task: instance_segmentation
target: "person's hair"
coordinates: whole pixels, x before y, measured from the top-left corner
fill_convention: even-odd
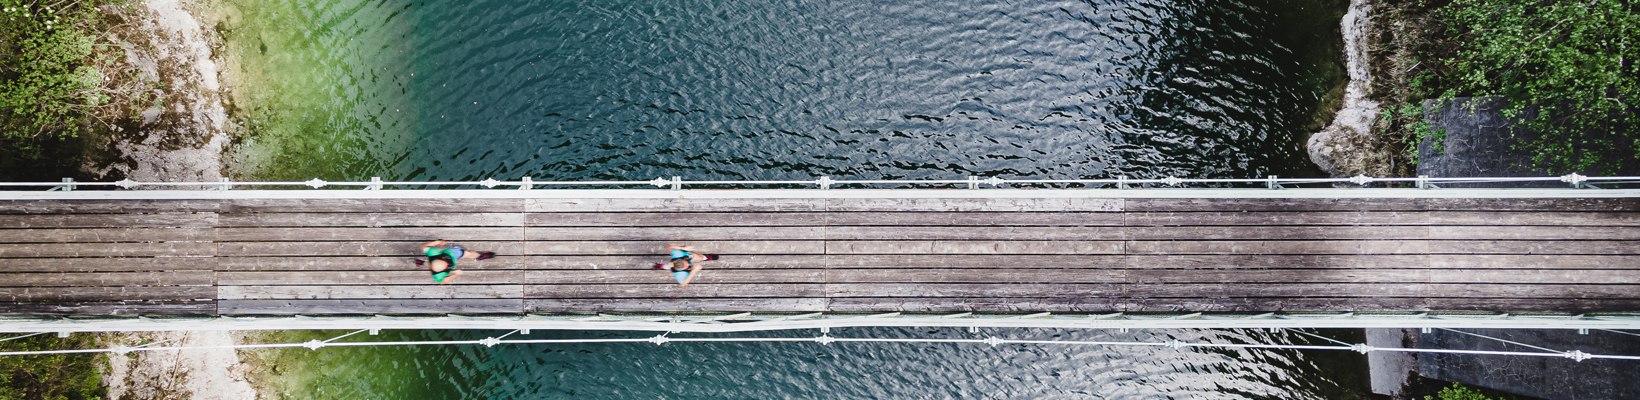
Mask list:
[[[687,258],[679,258],[671,261],[671,268],[675,270],[683,270],[689,268],[689,263]]]
[[[430,268],[438,262],[444,262],[446,268],[441,271],[436,272],[450,272],[451,268],[451,263],[444,258],[431,258],[428,264]]]

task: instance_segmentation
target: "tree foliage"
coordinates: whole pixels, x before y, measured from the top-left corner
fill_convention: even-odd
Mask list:
[[[105,362],[104,353],[84,354],[12,356],[0,356],[0,400],[64,400],[97,399],[106,397],[106,389],[102,383],[102,372]],[[89,334],[75,334],[65,338],[59,338],[54,335],[41,335],[0,343],[0,349],[7,351],[29,351],[67,349],[96,348],[103,345],[100,337]]]
[[[1552,1],[1528,0],[1454,0],[1435,16],[1443,21],[1457,48],[1437,71],[1447,87],[1439,96],[1448,100],[1457,96],[1502,96],[1510,102],[1502,114],[1538,136],[1517,144],[1534,153],[1533,167],[1609,173],[1640,160],[1640,89],[1640,7],[1632,0]]]
[[[110,103],[107,91],[101,88],[103,76],[98,67],[103,63],[94,51],[99,12],[95,1],[0,0],[0,139],[29,151],[43,139],[72,137],[86,131],[89,119],[95,118],[97,109]]]

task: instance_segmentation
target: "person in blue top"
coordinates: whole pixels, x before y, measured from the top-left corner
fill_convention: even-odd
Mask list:
[[[448,241],[440,239],[424,243],[421,247],[421,252],[426,256],[427,260],[415,260],[418,265],[426,265],[429,269],[435,282],[439,284],[445,284],[462,274],[457,265],[457,260],[483,260],[495,257],[495,252],[471,252],[458,245],[451,245],[446,248]]]
[[[665,269],[669,265],[675,280],[680,287],[688,285],[699,276],[703,267],[701,261],[717,260],[718,256],[698,253],[691,245],[668,245],[667,250],[671,259],[667,264],[656,264],[654,269]]]

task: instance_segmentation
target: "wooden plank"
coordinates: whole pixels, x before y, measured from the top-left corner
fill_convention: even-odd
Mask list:
[[[386,300],[364,299],[344,300],[221,300],[217,307],[221,315],[347,315],[370,314],[437,315],[453,314],[517,314],[525,312],[522,299],[392,299]]]
[[[625,212],[618,213],[596,212],[560,212],[546,213],[527,213],[526,222],[529,227],[684,227],[775,226],[820,226],[825,224],[828,214],[815,212],[654,212],[639,213]]]
[[[668,242],[658,241],[574,241],[554,242],[532,241],[524,244],[524,254],[539,255],[663,255]],[[734,255],[757,254],[822,254],[825,250],[826,242],[816,241],[748,241],[692,241],[687,243],[706,253]]]
[[[335,227],[327,228],[313,227],[293,228],[219,228],[215,230],[216,240],[225,242],[236,241],[350,241],[414,241],[420,243],[439,238],[466,241],[519,241],[525,238],[524,228],[481,227],[477,228],[461,227],[402,227],[380,228],[354,227]]]
[[[210,257],[170,257],[148,258],[20,258],[4,260],[8,272],[110,272],[133,271],[186,271],[193,273],[212,270],[217,263]]]
[[[1188,212],[1211,211],[1406,211],[1424,211],[1430,209],[1427,203],[1412,198],[1218,198],[1131,198],[1125,200],[1124,209],[1129,212]]]
[[[1640,227],[1571,226],[1433,226],[1428,228],[1431,239],[1452,240],[1475,240],[1479,239],[1560,241],[1565,240],[1640,240]]]
[[[936,240],[942,239],[959,240],[1121,240],[1123,232],[1119,227],[979,227],[963,228],[941,227],[897,227],[883,226],[867,227],[851,226],[829,227],[721,227],[709,226],[686,228],[664,227],[586,227],[564,228],[528,228],[527,233],[529,240],[622,241],[645,241],[668,242],[694,241],[767,240]]]
[[[217,222],[217,215],[212,213],[158,213],[154,214],[82,214],[60,215],[0,215],[0,227],[11,228],[97,228],[120,227],[211,227]]]
[[[673,283],[642,283],[640,284],[581,284],[559,285],[529,285],[524,288],[526,298],[533,299],[618,298],[742,298],[757,297],[790,298],[822,297],[824,293],[824,284],[754,284],[710,283],[692,284],[686,287],[680,287]]]
[[[1371,240],[1384,239],[1418,240],[1430,238],[1433,227],[1422,226],[1227,226],[1171,226],[1167,227],[1127,227],[1125,238],[1136,240],[1295,240],[1346,239]]]
[[[526,312],[533,313],[619,312],[819,312],[828,311],[828,299],[820,298],[684,298],[664,299],[642,298],[623,298],[621,299],[529,299],[524,301]]]
[[[526,199],[526,211],[531,213],[594,212],[602,213],[617,212],[666,212],[673,213],[696,212],[816,212],[825,210],[825,199],[790,199],[782,198],[746,199],[726,198],[722,199],[704,198],[655,198],[633,199],[589,198],[587,199]]]
[[[700,226],[687,228],[669,227],[584,227],[562,228],[527,228],[528,240],[583,241],[639,241],[660,242],[758,240],[821,240],[825,238],[825,228],[817,226],[783,227],[737,227]]]
[[[512,299],[522,298],[522,285],[503,285],[463,284],[458,281],[454,284],[442,285],[431,284],[415,285],[392,285],[386,286],[368,285],[252,286],[222,286],[218,288],[220,299],[227,300],[262,299],[270,300],[299,299],[444,299],[467,298]]]
[[[924,227],[903,227],[881,226],[862,227],[850,226],[838,226],[825,228],[825,238],[832,240],[1013,240],[1058,241],[1117,240],[1125,240],[1125,229],[1118,227]]]
[[[135,242],[204,241],[213,240],[213,230],[208,228],[129,228],[114,227],[110,228],[56,228],[34,229],[0,229],[0,243],[90,243]]]
[[[307,271],[294,272],[282,271],[224,271],[215,273],[218,284],[223,286],[332,285],[351,285],[365,283],[376,285],[430,285],[435,283],[426,269],[418,270],[384,271],[359,271],[355,270]],[[525,272],[518,270],[493,270],[464,268],[460,277],[452,281],[463,284],[515,284],[524,282]]]
[[[215,212],[221,210],[221,200],[191,199],[189,200],[0,200],[0,214],[109,214],[199,212]]]
[[[1520,268],[1543,269],[1640,269],[1640,258],[1629,255],[1546,255],[1542,254],[1524,255],[1488,255],[1480,254],[1458,255],[1447,255],[1437,254],[1428,256],[1430,268]]]
[[[1403,269],[1277,269],[1255,270],[1109,269],[1071,269],[990,268],[986,269],[933,268],[917,269],[891,268],[870,269],[832,269],[825,271],[826,281],[837,283],[971,283],[1032,285],[1038,284],[1091,283],[1268,283],[1510,283],[1526,285],[1547,284],[1640,284],[1640,270],[1525,270]],[[754,280],[762,271],[745,274]],[[633,278],[642,278],[634,272]]]
[[[1122,212],[1124,200],[1105,198],[835,198],[826,200],[826,210],[833,212]]]
[[[1400,198],[1255,198],[1219,199],[1195,198],[1168,198],[1140,199],[1126,199],[1125,210],[1132,212],[1173,211],[1408,211],[1569,211],[1573,210],[1594,211],[1640,211],[1640,199],[1618,198],[1502,198],[1480,199],[1454,198],[1426,198],[1420,199]]]
[[[1632,212],[1455,212],[1433,211],[1399,211],[1395,212],[1158,212],[1125,214],[1127,226],[1173,226],[1256,225],[1260,226],[1277,225],[1475,225],[1485,226],[1508,225],[1577,226],[1640,226],[1640,213]]]
[[[351,256],[304,256],[268,257],[246,256],[217,257],[213,259],[218,271],[322,271],[341,270],[364,271],[416,271],[426,267],[415,266],[414,260],[418,259],[415,254],[400,254],[377,257]],[[490,261],[486,259],[485,266],[489,265]]]
[[[57,301],[41,303],[0,303],[0,314],[11,315],[79,315],[102,316],[151,315],[213,315],[217,312],[216,302],[212,300],[165,300],[163,301],[113,301],[99,302]]]
[[[1428,198],[1420,201],[1433,210],[1515,211],[1640,211],[1640,198]]]
[[[825,225],[836,226],[978,226],[982,227],[999,226],[1121,226],[1124,222],[1123,214],[1112,212],[997,212],[979,211],[957,212],[834,212],[826,214]]]
[[[830,241],[826,243],[826,254],[1091,254],[1121,254],[1123,242],[1119,241]]]
[[[603,227],[626,226],[679,227],[724,226],[998,226],[1121,226],[1123,219],[1120,213],[1098,212],[830,212],[636,212],[607,213],[566,212],[562,213],[528,213],[527,224],[533,227]]]
[[[421,239],[412,241],[370,242],[232,242],[216,243],[217,255],[223,257],[330,257],[375,256],[404,257],[408,260],[420,256],[419,246],[425,242]],[[528,249],[523,242],[467,241],[458,243],[468,250],[481,251],[495,251],[502,254],[520,254],[521,249]]]
[[[1128,298],[1176,297],[1193,298],[1317,297],[1477,297],[1500,298],[1640,298],[1640,285],[1578,285],[1550,284],[1532,285],[1498,284],[1366,283],[1192,284],[1039,284],[1035,285],[977,284],[831,283],[826,286],[827,296],[834,297],[1110,297]]]
[[[1297,255],[1316,254],[1427,254],[1436,246],[1430,241],[1408,240],[1382,240],[1376,241],[1354,240],[1296,240],[1280,241],[1258,240],[1238,240],[1234,241],[1126,241],[1126,252],[1130,254],[1293,254]],[[1441,242],[1443,246],[1452,246],[1452,242]],[[1448,247],[1457,252],[1463,247]]]
[[[108,301],[177,300],[214,299],[218,289],[210,286],[156,286],[154,287],[10,287],[0,288],[0,301],[19,302],[61,302],[84,301],[93,302]]]
[[[219,216],[219,226],[226,227],[425,227],[512,227],[523,226],[526,214],[520,213],[476,212],[453,212],[435,213],[427,212],[405,213],[224,213]]]
[[[144,257],[167,256],[210,256],[214,250],[214,244],[206,242],[164,242],[160,243],[112,243],[90,244],[66,243],[6,244],[0,244],[0,258],[29,257]]]
[[[1587,240],[1569,241],[1524,241],[1502,240],[1455,240],[1431,242],[1430,252],[1442,254],[1557,254],[1580,255],[1631,255],[1640,254],[1640,241]]]
[[[179,271],[161,272],[146,271],[142,272],[41,272],[21,274],[13,274],[0,282],[0,287],[89,287],[154,286],[209,286],[214,284],[211,274],[194,271]]]
[[[223,271],[326,271],[337,270],[360,271],[421,271],[423,267],[414,266],[414,255],[404,254],[378,257],[347,256],[343,257],[218,257],[214,263]],[[653,264],[667,261],[667,256],[657,251],[646,255],[580,256],[528,256],[504,255],[477,263],[472,269],[493,270],[544,270],[549,271],[572,270],[649,270]],[[815,255],[732,255],[719,260],[706,262],[709,267],[715,269],[753,269],[818,268],[824,265],[823,256]]]
[[[339,213],[348,212],[371,213],[459,213],[476,212],[499,213],[517,213],[524,212],[524,199],[480,199],[458,198],[439,198],[435,199],[245,199],[225,200],[224,211],[235,213]]]
[[[1275,268],[1375,268],[1383,269],[1402,268],[1483,269],[1640,269],[1640,257],[1625,255],[1493,255],[1477,254],[1455,255],[1425,255],[1421,254],[1391,255],[1189,255],[1160,254],[1117,256],[1124,257],[1119,268],[1227,268],[1250,269]],[[1100,258],[1090,257],[1088,263],[1095,265],[1109,264]]]
[[[539,271],[533,270],[524,272],[523,284],[663,284],[676,283],[670,270],[636,269],[622,270],[570,271]],[[820,269],[775,270],[727,269],[705,268],[692,284],[721,283],[781,284],[786,283],[826,283],[826,270]]]
[[[837,268],[1019,268],[1126,268],[1123,264],[1124,256],[1115,254],[1101,255],[1091,255],[1075,254],[1067,255],[969,254],[936,255],[926,254],[830,254],[825,256],[824,260],[828,267]]]

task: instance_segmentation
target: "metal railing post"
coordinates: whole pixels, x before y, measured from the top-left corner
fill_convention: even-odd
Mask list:
[[[1129,189],[1127,182],[1128,178],[1124,175],[1125,176],[1117,176],[1117,189]]]
[[[61,179],[62,184],[47,190],[50,191],[70,191],[74,190],[74,179],[65,177]]]
[[[1279,183],[1277,175],[1269,175],[1267,178],[1267,188],[1273,190],[1283,189],[1283,186]]]
[[[680,176],[673,176],[671,180],[671,190],[681,190],[683,185],[682,181]]]
[[[519,190],[529,190],[533,189],[533,181],[531,177],[526,176],[521,178],[521,182]]]
[[[383,186],[382,181],[380,177],[371,177],[370,184],[364,190],[382,190]]]
[[[968,189],[978,189],[980,181],[977,176],[971,175],[967,177],[967,181]]]
[[[1429,182],[1429,175],[1418,175],[1416,182],[1416,187],[1419,189],[1432,189],[1437,187]]]
[[[221,191],[226,191],[230,190],[232,185],[230,178],[223,177],[220,182],[214,190]]]
[[[821,190],[829,190],[834,182],[829,176],[822,176],[817,179],[817,184]]]

